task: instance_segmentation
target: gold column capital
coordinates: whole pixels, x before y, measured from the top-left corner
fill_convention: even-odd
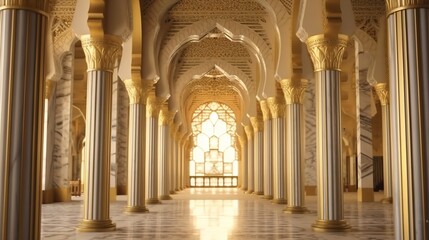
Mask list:
[[[374,86],[374,87],[377,94],[380,100],[382,106],[389,104],[389,92],[387,83],[379,83]]]
[[[287,104],[293,104],[295,103],[302,104],[304,100],[305,91],[308,85],[308,80],[304,79],[285,79],[280,82],[285,97],[286,103]]]
[[[271,112],[273,118],[283,118],[285,115],[286,110],[285,99],[284,97],[271,97],[267,99],[267,102]]]
[[[82,35],[81,38],[82,46],[85,54],[88,71],[97,71],[95,70],[113,72],[114,69],[119,61],[121,57],[122,51],[122,40],[120,37],[112,35],[105,35],[102,37],[93,37],[90,35]]]
[[[158,117],[159,112],[160,110],[161,104],[154,91],[151,91],[148,95],[146,102],[146,111],[147,117]]]
[[[143,88],[140,79],[126,79],[125,81],[124,79],[125,86],[128,93],[130,104],[140,104],[144,101],[143,94]]]
[[[263,131],[264,125],[263,126],[263,121],[262,117],[256,116],[258,117],[252,117],[250,118],[251,124],[253,127],[255,133],[261,131]]]
[[[267,100],[261,100],[260,103],[262,113],[263,117],[263,120],[266,121],[270,120],[272,118],[269,107],[268,106]]]
[[[49,99],[51,96],[55,87],[56,83],[57,82],[49,79],[48,78],[45,82],[45,96],[44,94],[45,99]]]
[[[328,37],[328,35],[322,34],[309,37],[306,42],[308,50],[310,54],[314,67],[314,71],[331,70],[340,70],[341,61],[342,61],[343,54],[347,46],[348,40],[348,36],[340,34],[336,37]]]
[[[251,140],[253,138],[254,130],[252,125],[251,124],[249,125],[244,126],[244,129],[248,139]]]
[[[429,0],[386,0],[386,5],[387,15],[389,15],[394,12],[408,9],[417,8],[429,8]]]
[[[169,105],[165,104],[163,105],[162,106],[160,110],[159,117],[159,118],[158,122],[160,126],[170,126],[172,125],[175,113],[168,110],[168,106]]]
[[[49,1],[47,0],[0,0],[0,10],[7,9],[25,9],[32,10],[43,13],[44,14],[49,11]]]
[[[241,146],[243,147],[246,143],[247,142],[247,138],[245,136],[241,135],[237,135],[239,141]]]

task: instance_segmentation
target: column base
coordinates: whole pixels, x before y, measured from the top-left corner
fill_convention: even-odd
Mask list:
[[[124,212],[127,213],[144,213],[150,211],[144,206],[126,206]]]
[[[173,189],[172,191],[171,189],[170,194],[176,194],[176,193]]]
[[[251,194],[255,191],[251,190],[247,190],[246,192],[247,194]]]
[[[245,192],[247,191],[247,187],[242,187],[241,190]]]
[[[313,225],[312,223],[312,227],[314,231],[323,232],[339,232],[346,231],[350,230],[351,226],[344,220],[317,220]]]
[[[306,207],[296,206],[289,206],[284,209],[285,214],[286,213],[295,214],[302,214],[308,212],[307,208]]]
[[[273,197],[272,195],[264,195],[263,198],[264,199],[270,200],[274,198]]]
[[[393,202],[393,198],[391,197],[387,197],[389,198],[384,198],[379,202],[386,204],[392,204]]]
[[[146,204],[160,204],[161,203],[159,199],[157,198],[152,198],[150,199],[146,199]]]
[[[113,223],[110,219],[106,220],[89,220],[83,219],[80,223],[76,230],[79,232],[103,232],[114,231],[116,228],[116,224]]]
[[[172,197],[168,195],[163,195],[159,197],[159,200],[172,200]]]
[[[274,199],[273,198],[272,203],[277,204],[287,204],[287,200],[285,199]]]
[[[258,195],[263,195],[264,194],[263,191],[256,191],[258,192],[254,192],[253,194]]]
[[[181,190],[178,188],[176,188],[175,191],[178,192]]]

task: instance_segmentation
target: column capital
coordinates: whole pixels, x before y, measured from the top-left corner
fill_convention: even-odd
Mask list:
[[[304,79],[285,79],[280,82],[285,97],[286,103],[287,104],[295,104],[293,103],[302,104],[302,102],[303,104],[305,91],[308,85],[308,80]]]
[[[263,117],[263,120],[266,121],[270,120],[272,118],[270,110],[268,106],[267,100],[261,100],[260,103],[262,113]]]
[[[85,54],[88,71],[104,71],[113,72],[113,71],[121,57],[122,51],[122,40],[120,37],[112,35],[105,35],[99,38],[92,37],[91,35],[82,35],[81,38],[82,46]]]
[[[48,78],[45,82],[45,96],[44,94],[45,99],[49,99],[53,93],[54,88],[55,88],[56,83],[57,82],[49,79]]]
[[[246,143],[247,141],[245,134],[244,136],[242,135],[237,135],[239,141],[241,146],[243,147]]]
[[[336,37],[328,37],[328,35],[322,34],[309,37],[306,42],[308,50],[310,54],[314,67],[314,71],[331,70],[335,70],[339,71],[343,55],[348,43],[348,36],[340,34]]]
[[[253,127],[255,133],[258,132],[263,131],[264,128],[263,121],[262,117],[256,116],[258,117],[251,117],[250,120]]]
[[[386,5],[387,15],[388,15],[394,12],[403,10],[407,9],[418,8],[429,8],[429,0],[386,0]]]
[[[160,126],[165,126],[170,125],[170,126],[172,125],[175,113],[176,112],[169,111],[168,109],[168,105],[164,104],[161,108],[159,115],[159,119],[158,122]]]
[[[143,90],[142,86],[141,81],[140,79],[125,79],[124,82],[126,89],[128,93],[130,104],[141,104],[143,101]]]
[[[247,125],[243,127],[245,128],[244,129],[248,139],[251,140],[253,137],[254,130],[252,126],[253,125]]]
[[[49,9],[49,1],[47,0],[0,0],[0,10],[9,8],[10,9],[26,9],[30,10],[39,11],[43,13],[46,13]]]
[[[388,105],[389,103],[389,92],[387,83],[379,83],[374,86],[374,87],[377,94],[380,100],[382,106]]]
[[[283,97],[271,97],[267,99],[267,102],[271,112],[273,118],[283,118],[285,115],[286,108],[285,103],[285,98]]]
[[[152,92],[149,92],[146,102],[146,112],[147,116],[145,117],[158,117],[159,112],[160,110],[161,104],[159,100],[156,96],[155,91],[150,91]]]

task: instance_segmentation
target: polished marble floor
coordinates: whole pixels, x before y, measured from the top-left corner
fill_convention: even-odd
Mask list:
[[[310,211],[306,214],[298,215],[285,214],[282,210],[285,206],[273,204],[259,196],[245,194],[239,189],[187,189],[172,196],[173,200],[164,201],[160,204],[148,206],[150,212],[142,214],[127,214],[122,211],[126,205],[126,196],[118,196],[118,200],[111,203],[111,219],[117,224],[117,230],[113,232],[101,233],[78,233],[75,229],[83,215],[83,203],[81,198],[75,198],[69,202],[42,205],[42,239],[52,239],[56,240],[69,239],[85,239],[89,240],[102,239],[179,239],[183,240],[188,239],[220,240],[227,239],[324,239],[328,240],[345,239],[393,239],[394,237],[392,205],[377,202],[367,203],[357,203],[356,198],[356,193],[345,193],[345,218],[352,227],[351,231],[338,233],[325,233],[315,232],[311,229],[311,225],[316,219],[316,196],[306,197],[306,205]],[[382,193],[376,193],[376,200],[382,199]]]

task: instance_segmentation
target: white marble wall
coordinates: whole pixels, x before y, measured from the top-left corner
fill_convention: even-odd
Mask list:
[[[315,83],[315,79],[309,79],[309,83],[306,90],[304,103],[305,109],[305,128],[306,126],[305,135],[305,186],[317,186],[317,181],[316,179],[317,175],[316,152],[316,112]]]
[[[357,99],[356,103],[357,105],[356,109],[357,123],[357,143],[358,175],[358,184],[359,188],[373,188],[373,163],[372,140],[372,104],[373,98],[372,93],[372,89],[368,82],[366,78],[367,74],[367,70],[359,70],[359,78],[356,82],[356,93]]]
[[[71,176],[72,167],[71,164],[71,137],[70,139],[71,125],[72,95],[73,69],[73,55],[70,53],[63,58],[63,74],[61,78],[57,83],[53,99],[53,105],[55,109],[54,144],[53,148],[52,157],[53,188],[63,188],[68,187]]]
[[[110,188],[117,188],[119,194],[125,194],[127,183],[127,171],[128,129],[128,112],[129,98],[123,81],[118,79],[113,81],[112,106],[112,125],[111,158],[111,165]]]

